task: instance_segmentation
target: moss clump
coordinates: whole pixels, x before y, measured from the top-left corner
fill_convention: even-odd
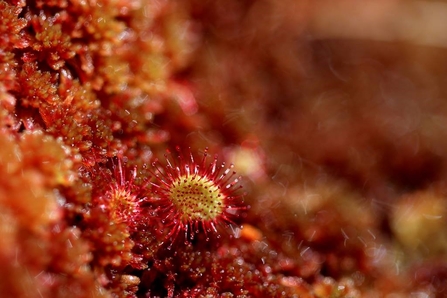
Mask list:
[[[48,1],[0,0],[0,229],[0,297],[324,297],[445,296],[447,275],[445,227],[447,162],[445,84],[447,56],[443,49],[368,40],[323,40],[312,33],[328,3],[289,0],[241,1],[52,0]],[[207,147],[222,159],[234,161],[244,179],[244,199],[238,191],[239,179],[230,167],[191,152]],[[178,150],[179,158],[167,158],[165,166],[157,162],[167,148],[193,148],[185,154]],[[377,5],[378,13],[401,16],[393,7]],[[180,234],[187,242],[174,241]]]

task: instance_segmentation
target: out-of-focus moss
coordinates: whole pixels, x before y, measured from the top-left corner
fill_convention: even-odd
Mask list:
[[[393,213],[391,224],[393,231],[396,235],[397,241],[402,245],[410,252],[406,257],[419,259],[423,256],[435,256],[444,255],[447,251],[447,234],[443,228],[446,224],[445,219],[447,215],[447,203],[441,194],[429,190],[429,191],[420,192],[405,196],[396,204]]]
[[[446,148],[443,125],[446,121],[443,84],[445,52],[408,45],[363,41],[318,40],[309,33],[313,14],[324,2],[300,1],[229,1],[53,0],[48,1],[0,0],[0,175],[0,297],[365,297],[428,295],[440,297],[446,292],[445,235],[442,228],[445,206]],[[149,165],[168,147],[176,145],[194,150],[206,147],[241,166],[245,177],[246,204],[250,205],[219,239],[207,240],[199,233],[193,242],[169,245],[167,237],[173,224],[151,189],[154,174]],[[117,159],[124,162],[122,167],[114,164]]]
[[[61,143],[40,131],[23,133],[20,137],[8,136],[2,133],[2,147],[0,151],[0,174],[7,179],[2,180],[0,191],[1,226],[3,243],[0,250],[1,263],[5,273],[0,284],[0,292],[7,297],[28,295],[33,296],[37,293],[44,295],[50,295],[56,287],[59,292],[65,287],[79,286],[81,280],[90,286],[86,291],[92,293],[97,292],[98,286],[87,266],[90,259],[87,243],[79,238],[79,232],[75,228],[67,227],[63,224],[63,210],[58,196],[52,189],[59,185],[69,186],[76,177],[71,168],[71,163]]]
[[[29,223],[31,229],[38,231],[60,217],[60,211],[51,188],[62,182],[68,183],[71,178],[67,174],[70,167],[69,163],[64,165],[65,161],[65,154],[60,145],[52,138],[41,133],[37,132],[32,134],[24,134],[19,140],[15,139],[11,136],[2,135],[2,142],[3,146],[0,159],[2,176],[9,178],[3,180],[1,191],[1,201],[4,206],[11,209],[24,225]],[[44,151],[37,151],[42,153],[40,156],[36,154],[36,146],[47,149]]]

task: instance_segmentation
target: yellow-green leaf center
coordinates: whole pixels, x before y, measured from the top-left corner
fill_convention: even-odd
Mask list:
[[[192,220],[207,221],[216,219],[223,212],[224,208],[223,196],[220,190],[213,181],[203,177],[196,176],[184,175],[174,182],[170,190],[171,196],[171,200],[174,205],[181,214],[181,219],[184,221]]]

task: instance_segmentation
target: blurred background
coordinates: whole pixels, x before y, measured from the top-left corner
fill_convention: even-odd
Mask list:
[[[363,232],[375,230],[373,237],[383,249],[386,261],[394,273],[409,279],[413,283],[433,288],[430,295],[446,295],[447,259],[446,201],[447,121],[447,36],[446,31],[447,3],[439,1],[347,1],[193,1],[189,3],[199,41],[192,65],[185,69],[185,75],[192,79],[200,108],[212,116],[205,122],[197,121],[199,129],[187,136],[188,141],[202,145],[212,143],[225,147],[243,172],[257,186],[252,188],[252,213],[258,212],[267,227],[279,221],[275,216],[295,218],[301,216],[314,225],[306,231],[306,223],[299,223],[301,233],[315,236],[315,218],[306,209],[311,204],[315,210],[337,210],[341,219],[327,221],[321,228],[325,231],[332,225],[337,235],[348,241],[364,242]],[[275,198],[288,209],[269,216],[259,205],[266,204],[261,197]],[[360,230],[345,234],[346,227],[357,226]],[[309,242],[311,247],[319,247],[313,237]],[[331,239],[328,232],[322,232],[322,239]],[[288,223],[276,223],[283,228]]]
[[[6,235],[0,247],[0,266],[5,269],[0,282],[0,292],[5,296],[44,296],[65,297],[75,292],[81,298],[88,294],[149,297],[190,297],[193,292],[204,297],[247,297],[253,295],[284,297],[289,292],[298,297],[447,297],[447,32],[447,2],[437,1],[372,0],[258,0],[50,1],[0,0],[0,63],[0,118],[3,136],[0,153],[0,171],[5,177],[0,188],[0,230]],[[251,207],[241,213],[232,237],[223,237],[217,249],[200,240],[172,254],[161,246],[165,217],[161,220],[142,203],[152,206],[149,178],[152,174],[148,165],[177,145],[199,155],[205,148],[231,163],[242,177],[245,201]],[[142,198],[124,222],[112,214],[130,198]],[[116,206],[109,195],[111,186],[127,190]],[[107,159],[118,156],[123,158],[124,172]],[[137,196],[132,185],[139,185]]]

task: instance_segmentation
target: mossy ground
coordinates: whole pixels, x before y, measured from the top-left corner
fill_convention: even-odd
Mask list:
[[[324,39],[312,38],[312,17],[320,7],[308,1],[154,1],[0,0],[0,268],[0,297],[386,297],[407,297],[413,294],[445,297],[447,244],[445,235],[447,158],[445,66],[447,54],[443,48],[388,41]],[[199,234],[188,244],[179,243],[171,249],[165,242],[170,228],[160,203],[151,192],[151,163],[176,145],[198,151],[203,147],[236,165],[237,171],[244,176],[245,205],[252,207],[241,211],[231,232],[209,242],[205,233]],[[137,202],[131,210],[115,205],[127,197]],[[116,157],[123,163],[117,172]]]

